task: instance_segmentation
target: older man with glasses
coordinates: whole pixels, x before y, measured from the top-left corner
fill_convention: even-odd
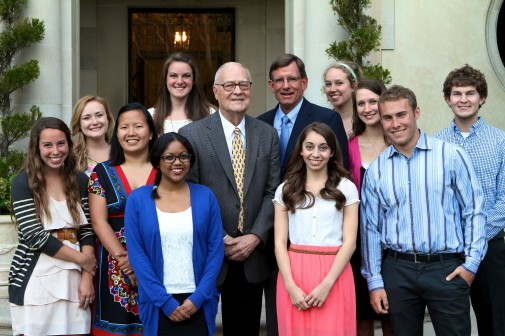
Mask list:
[[[274,253],[264,248],[268,241],[272,240],[273,220],[273,196],[279,181],[279,152],[278,137],[272,127],[245,114],[251,104],[251,77],[249,71],[239,63],[230,62],[221,66],[216,73],[213,90],[219,105],[218,113],[214,113],[209,117],[192,123],[180,129],[179,133],[187,138],[192,144],[195,152],[196,160],[188,175],[190,180],[210,187],[217,197],[222,216],[225,257],[218,281],[218,288],[221,292],[223,328],[223,335],[258,335],[261,316],[263,285],[270,275],[269,253]]]

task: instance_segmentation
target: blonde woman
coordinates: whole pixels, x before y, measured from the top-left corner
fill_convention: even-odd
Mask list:
[[[100,97],[91,95],[86,95],[78,100],[74,106],[71,121],[72,138],[74,143],[74,149],[77,159],[78,169],[82,170],[89,176],[97,164],[108,159],[110,150],[109,142],[112,135],[114,124],[114,120],[106,100]]]
[[[347,136],[350,139],[353,135],[352,127],[353,109],[353,95],[354,89],[360,78],[361,73],[359,67],[355,64],[351,62],[341,62],[330,65],[324,72],[323,75],[324,84],[323,88],[328,100],[333,106],[335,111],[339,113],[341,116]]]

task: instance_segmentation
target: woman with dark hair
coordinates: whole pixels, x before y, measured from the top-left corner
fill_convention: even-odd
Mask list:
[[[275,211],[274,233],[275,241],[275,253],[279,269],[279,276],[277,284],[277,308],[279,335],[312,335],[323,336],[356,334],[356,315],[353,275],[349,261],[355,249],[358,220],[358,193],[354,184],[347,178],[348,174],[342,164],[342,155],[334,133],[328,126],[322,123],[312,123],[301,132],[287,170],[285,181],[278,188],[274,197]],[[291,243],[288,248],[288,238]]]
[[[157,134],[161,134],[169,132],[177,132],[182,127],[192,122],[206,117],[211,113],[215,112],[215,108],[208,102],[201,85],[201,81],[197,65],[189,55],[179,52],[177,52],[168,57],[164,64],[160,79],[160,83],[158,97],[154,107],[148,110],[153,114]]]
[[[12,329],[14,335],[54,335],[89,334],[91,321],[89,305],[94,299],[93,279],[96,263],[94,252],[95,237],[89,221],[87,183],[87,176],[77,168],[70,131],[64,122],[56,118],[46,117],[38,120],[32,127],[26,159],[19,174],[13,180],[11,192],[12,205],[17,226],[19,243],[15,252],[9,275],[9,301],[11,305]]]
[[[140,315],[146,335],[213,335],[215,331],[215,322],[219,294],[216,287],[216,281],[224,257],[221,216],[217,200],[210,189],[202,185],[189,183],[185,179],[195,159],[192,146],[187,139],[176,133],[171,132],[163,135],[155,142],[150,155],[151,164],[158,169],[154,186],[145,186],[133,191],[126,206],[125,225],[131,264],[139,281],[139,301]]]
[[[353,119],[353,128],[354,136],[348,141],[349,159],[349,169],[351,174],[351,178],[360,192],[361,182],[365,172],[368,167],[389,144],[385,136],[380,120],[380,114],[378,108],[378,103],[379,97],[386,89],[384,85],[380,82],[375,80],[364,80],[357,83],[355,90],[355,99],[356,104]],[[357,316],[357,331],[359,336],[373,336],[374,330],[374,320],[382,320],[383,335],[392,335],[389,319],[389,315],[380,315],[375,313],[370,304],[368,288],[366,281],[361,274],[361,245],[360,232],[358,229],[358,236],[356,252],[352,255],[351,262],[355,281]]]
[[[127,243],[124,231],[124,211],[127,198],[133,190],[145,185],[152,184],[156,174],[156,170],[149,161],[149,151],[157,137],[152,118],[147,110],[140,103],[131,103],[124,106],[119,110],[111,142],[110,159],[97,165],[91,175],[89,183],[89,199],[93,229],[100,240],[98,248],[98,258],[97,297],[93,314],[92,335],[109,335],[113,334],[130,335],[142,335],[142,326],[138,315],[137,288],[137,282],[136,275],[130,266],[127,251]]]
[[[114,120],[106,100],[100,97],[91,95],[87,95],[80,98],[73,107],[71,122],[72,137],[74,144],[74,149],[78,162],[78,169],[85,172],[89,176],[93,170],[97,163],[105,161],[109,157],[110,147],[109,143],[112,135],[114,124]]]

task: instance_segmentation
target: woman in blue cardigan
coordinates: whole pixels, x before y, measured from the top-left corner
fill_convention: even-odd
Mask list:
[[[125,232],[128,243],[128,256],[139,283],[139,291],[138,302],[145,335],[213,335],[215,331],[215,322],[219,294],[216,288],[216,281],[224,256],[222,237],[222,221],[217,201],[211,190],[204,186],[190,183],[184,180],[194,162],[193,150],[189,140],[174,132],[165,134],[156,140],[150,153],[150,161],[158,170],[154,186],[144,186],[133,191],[128,200],[125,212]]]

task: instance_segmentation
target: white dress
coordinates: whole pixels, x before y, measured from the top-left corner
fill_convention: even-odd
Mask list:
[[[42,252],[28,281],[24,296],[24,306],[11,304],[12,329],[14,335],[22,334],[27,335],[56,335],[89,334],[91,322],[90,308],[83,309],[79,308],[78,290],[81,278],[81,267],[74,263],[54,258]],[[49,223],[44,219],[44,229],[48,231],[64,228],[75,228],[74,224],[67,207],[66,201],[57,201],[50,198],[49,207],[53,220]],[[63,244],[80,252],[79,241],[75,245],[66,239]],[[86,224],[88,223],[81,208],[81,223]]]

